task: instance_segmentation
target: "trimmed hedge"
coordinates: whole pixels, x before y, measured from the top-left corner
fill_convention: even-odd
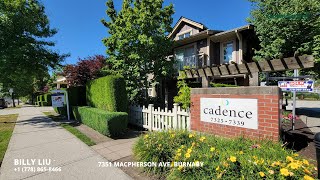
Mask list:
[[[86,87],[84,86],[79,86],[75,87],[71,87],[67,89],[68,93],[69,104],[72,106],[85,106],[86,104]]]
[[[52,105],[51,94],[49,93],[45,93],[47,94],[42,95],[43,101],[42,102],[42,106],[51,106]]]
[[[43,95],[40,95],[39,97],[39,101],[42,102],[44,99]]]
[[[70,118],[75,118],[73,117],[72,108],[74,106],[85,106],[86,104],[86,98],[85,94],[86,94],[84,86],[79,86],[77,87],[71,87],[67,89],[65,88],[60,88],[63,90],[67,90],[68,92],[68,97],[70,109],[69,108],[70,114]],[[67,106],[65,105],[64,107],[54,108],[55,112],[62,115],[67,116]]]
[[[88,82],[86,88],[86,92],[87,102],[88,106],[90,106],[105,110],[111,112],[127,112],[128,110],[128,101],[125,82],[124,78],[120,76],[107,76]]]
[[[67,116],[67,109],[66,105],[63,107],[54,107],[54,111],[59,114],[62,115]],[[72,113],[70,108],[70,118],[73,118]]]
[[[44,94],[36,96],[36,100],[35,105],[42,106],[50,106],[52,105],[51,94],[49,93],[45,93],[47,94]]]
[[[125,112],[108,112],[97,108],[87,107],[89,106],[85,106],[81,107],[74,107],[72,108],[74,116],[77,120],[90,127],[104,135],[109,136],[116,136],[125,131],[127,127],[128,121],[128,114]]]

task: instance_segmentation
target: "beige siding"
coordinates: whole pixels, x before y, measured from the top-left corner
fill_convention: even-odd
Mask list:
[[[204,39],[197,42],[197,48],[198,54],[205,53],[203,54],[207,54],[207,47],[208,49],[207,45],[207,41],[208,40]]]
[[[183,34],[184,33],[190,32],[191,30],[191,35],[193,35],[199,33],[199,30],[198,29],[191,26],[187,24],[184,24],[177,33],[176,35],[175,33],[175,37],[174,40],[178,40],[179,35]]]

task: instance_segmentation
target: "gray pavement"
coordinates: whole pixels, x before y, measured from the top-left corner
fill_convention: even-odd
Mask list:
[[[300,118],[314,134],[318,132],[320,132],[320,101],[313,101],[297,100],[296,104],[297,110],[297,114],[298,114]],[[291,111],[292,107],[291,104],[292,102],[293,101],[289,101],[289,108]]]
[[[129,156],[133,154],[132,149],[133,145],[137,139],[138,138],[134,138],[130,139],[123,139],[113,140],[101,143],[96,145],[92,147],[95,151],[110,161],[116,161],[125,157]]]
[[[31,107],[23,107],[20,109],[0,110],[0,115],[19,113],[18,119],[0,170],[0,180],[23,179],[97,179],[132,179],[119,168],[111,167],[99,167],[99,162],[107,162],[107,160],[74,136],[47,117],[41,112],[41,108]],[[42,172],[44,166],[47,169],[51,168],[51,172],[48,171]],[[35,159],[35,165],[31,164]]]

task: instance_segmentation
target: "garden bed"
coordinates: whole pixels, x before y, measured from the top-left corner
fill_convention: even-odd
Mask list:
[[[171,162],[171,167],[145,167],[145,171],[157,174],[163,175],[168,179],[259,179],[294,179],[311,178],[315,176],[316,170],[313,165],[306,159],[304,159],[292,151],[284,149],[281,144],[266,140],[249,140],[243,137],[235,139],[228,139],[205,134],[198,134],[185,131],[166,131],[162,132],[154,132],[141,136],[134,147],[134,153],[137,161],[150,162],[155,162],[158,164],[161,162]],[[194,163],[194,167],[188,167],[181,165],[174,166],[174,162],[187,162]]]

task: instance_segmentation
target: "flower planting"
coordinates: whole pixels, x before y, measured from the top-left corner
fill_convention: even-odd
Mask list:
[[[314,179],[316,169],[308,160],[301,157],[297,153],[284,149],[281,144],[266,140],[249,140],[244,137],[240,137],[236,139],[228,139],[216,136],[185,131],[174,131],[170,130],[161,132],[152,132],[140,137],[134,147],[134,153],[137,160],[147,162],[171,162],[171,167],[145,167],[145,171],[164,176],[168,179]],[[201,164],[201,166],[190,167],[184,166],[175,166],[176,162],[193,162],[196,164]]]

